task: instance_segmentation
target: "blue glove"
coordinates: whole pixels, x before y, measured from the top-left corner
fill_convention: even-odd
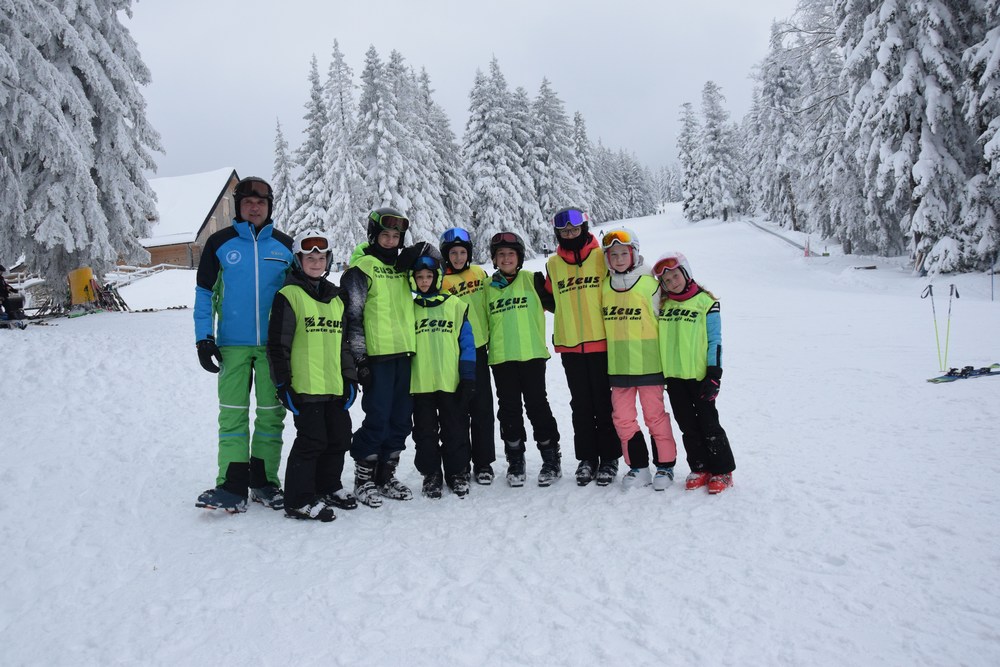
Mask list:
[[[345,398],[343,410],[347,411],[353,405],[356,399],[357,393],[356,385],[353,383],[348,383],[348,392]]]
[[[275,387],[278,401],[289,411],[294,415],[299,415],[299,411],[296,406],[299,401],[299,397],[295,391],[289,386],[282,384]]]

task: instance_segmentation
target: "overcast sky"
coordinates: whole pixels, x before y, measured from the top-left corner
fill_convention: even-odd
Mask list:
[[[457,0],[353,0],[265,2],[254,0],[147,0],[134,3],[132,20],[122,16],[152,74],[152,83],[144,89],[150,120],[161,135],[166,154],[157,156],[158,176],[174,176],[233,166],[242,175],[272,175],[275,129],[278,118],[293,150],[301,142],[310,58],[315,53],[324,80],[335,38],[358,79],[366,49],[373,43],[384,61],[395,48],[418,70],[426,67],[438,102],[448,113],[460,142],[468,115],[468,97],[477,69],[486,70],[495,55],[511,89],[522,85],[533,99],[544,76],[566,105],[567,115],[583,112],[591,141],[634,152],[650,168],[675,162],[679,107],[684,101],[700,106],[700,92],[707,79],[719,83],[734,120],[742,117],[749,107],[753,85],[750,71],[766,54],[772,20],[791,17],[797,0],[604,0],[512,0],[505,2]]]

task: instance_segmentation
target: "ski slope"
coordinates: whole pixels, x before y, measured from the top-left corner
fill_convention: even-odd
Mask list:
[[[209,664],[440,665],[716,664],[721,665],[1000,665],[1000,600],[994,591],[1000,564],[1000,501],[993,485],[1000,474],[1000,381],[990,380],[933,385],[924,380],[939,374],[930,303],[918,297],[930,280],[913,276],[895,260],[843,256],[831,244],[829,257],[811,257],[743,222],[687,224],[673,207],[667,213],[626,223],[639,233],[648,265],[667,248],[687,253],[697,279],[721,298],[725,372],[718,406],[736,455],[735,487],[714,498],[676,484],[665,492],[575,486],[568,390],[558,358],[548,364],[548,395],[563,435],[564,478],[547,490],[533,485],[539,453],[528,445],[528,486],[473,486],[471,494],[341,511],[333,524],[293,521],[256,504],[238,517],[194,508],[196,495],[215,483],[216,380],[197,365],[190,310],[97,314],[21,331],[0,331],[0,404],[3,408],[0,514],[0,661],[5,665]],[[1000,303],[990,301],[989,275],[976,274],[933,279],[942,346],[945,338],[948,284],[955,283],[962,297],[952,303],[949,366],[1000,362]],[[193,303],[194,272],[167,272],[122,290],[134,309]],[[400,468],[402,481],[419,489],[410,443]],[[286,455],[295,433],[289,418],[285,431]],[[688,472],[681,455],[678,478]],[[351,414],[360,423],[360,401]]]

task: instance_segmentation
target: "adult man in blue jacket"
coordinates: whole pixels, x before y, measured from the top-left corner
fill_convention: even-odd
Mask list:
[[[276,510],[284,508],[278,473],[281,457],[284,409],[278,401],[267,364],[266,351],[269,312],[275,294],[281,287],[292,260],[292,238],[274,229],[272,220],[273,194],[270,185],[261,178],[249,177],[237,182],[234,193],[236,215],[232,225],[211,235],[204,248],[198,270],[194,315],[196,345],[200,363],[207,372],[218,373],[219,421],[219,469],[215,487],[204,492],[197,499],[196,506],[208,509],[223,509],[231,513],[246,512],[248,497]],[[250,388],[255,388],[256,412],[252,438],[249,425]]]

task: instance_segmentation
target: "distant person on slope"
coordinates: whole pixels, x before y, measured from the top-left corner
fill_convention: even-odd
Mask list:
[[[616,478],[621,449],[612,420],[611,390],[609,382],[607,344],[602,313],[602,285],[608,270],[597,240],[589,230],[589,219],[586,213],[575,207],[567,207],[558,212],[551,218],[558,249],[546,262],[546,288],[554,297],[554,324],[553,343],[563,365],[569,389],[576,457],[579,462],[576,474],[577,485],[584,486],[595,480],[598,486],[608,486]]]
[[[607,336],[608,360],[614,423],[629,470],[623,477],[622,484],[626,489],[653,485],[654,490],[663,491],[673,483],[676,447],[669,416],[664,407],[664,379],[659,353],[657,307],[658,281],[644,269],[638,237],[632,230],[623,227],[607,231],[600,240],[610,273],[604,282],[602,295],[604,324]],[[641,405],[644,421],[649,431],[656,474],[652,477],[649,470],[650,456],[644,436],[639,426],[636,405],[637,398]]]
[[[198,269],[194,316],[195,332],[199,361],[207,372],[218,373],[219,425],[218,474],[215,487],[204,492],[197,498],[196,507],[237,513],[246,511],[248,494],[254,501],[276,510],[283,509],[283,496],[278,475],[281,457],[284,409],[278,401],[270,376],[266,355],[269,310],[292,262],[292,238],[274,229],[272,220],[273,194],[269,184],[258,177],[247,177],[237,183],[234,193],[236,215],[232,225],[213,234],[206,243]],[[255,389],[256,417],[251,439],[249,419],[251,386]]]
[[[319,230],[307,230],[296,235],[293,246],[294,262],[284,285],[274,298],[269,323],[267,353],[272,377],[280,402],[292,413],[297,432],[285,469],[285,514],[291,518],[329,522],[336,518],[334,508],[353,509],[357,506],[356,498],[343,487],[341,480],[346,452],[350,449],[352,431],[349,410],[357,394],[355,369],[344,328],[345,299],[342,290],[326,279],[332,265],[332,245],[328,236]]]
[[[733,485],[732,473],[735,468],[734,458],[726,433],[720,424],[715,401],[720,390],[722,371],[722,348],[720,306],[716,297],[694,281],[687,258],[679,252],[668,252],[661,256],[653,266],[653,274],[660,282],[659,341],[660,357],[668,395],[674,416],[681,431],[690,471],[686,481],[686,490],[692,490],[707,486],[709,494],[718,494]]]
[[[468,317],[474,336],[476,348],[475,393],[469,408],[473,479],[480,485],[490,485],[494,478],[492,464],[496,459],[494,427],[493,398],[488,360],[488,328],[485,304],[485,289],[489,281],[485,270],[480,266],[472,264],[473,246],[471,237],[467,230],[460,228],[452,228],[444,232],[440,238],[439,248],[445,268],[442,291],[450,293],[468,304]]]

